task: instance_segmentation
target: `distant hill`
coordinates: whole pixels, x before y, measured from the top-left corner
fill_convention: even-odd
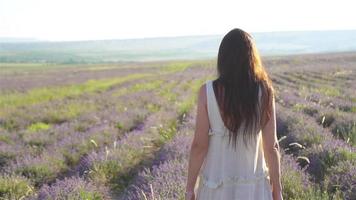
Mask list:
[[[223,35],[211,35],[209,36],[190,36],[140,39],[110,40],[85,41],[63,42],[47,42],[31,40],[22,40],[0,39],[0,62],[43,62],[66,63],[85,63],[108,62],[133,61],[168,60],[175,59],[199,59],[212,58],[216,57],[219,45]],[[356,51],[356,30],[348,30],[346,31],[316,31],[252,33],[257,43],[257,47],[264,56],[275,55],[283,55],[313,53]]]
[[[0,43],[14,43],[29,42],[40,42],[40,40],[33,38],[24,38],[8,37],[0,37]]]

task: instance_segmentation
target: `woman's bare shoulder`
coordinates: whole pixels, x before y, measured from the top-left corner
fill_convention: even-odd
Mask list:
[[[202,84],[199,89],[198,96],[199,103],[206,104],[207,100],[207,91],[206,93],[207,87],[207,82],[203,84]]]

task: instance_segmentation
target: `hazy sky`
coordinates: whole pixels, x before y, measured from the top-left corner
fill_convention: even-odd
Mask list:
[[[205,0],[108,0],[0,0],[0,37],[28,37],[49,40],[78,40],[135,38],[169,36],[192,35],[223,34],[232,28],[238,27],[250,32],[301,30],[323,30],[356,29],[356,4],[354,0],[339,0],[335,1],[325,0],[251,0],[237,1],[217,0],[213,1]]]

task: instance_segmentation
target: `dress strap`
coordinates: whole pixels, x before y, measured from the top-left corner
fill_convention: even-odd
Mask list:
[[[213,80],[210,80],[206,83],[207,97],[208,112],[211,128],[211,129],[216,131],[217,130],[224,131],[224,123],[223,121],[220,113],[218,104],[213,87]]]

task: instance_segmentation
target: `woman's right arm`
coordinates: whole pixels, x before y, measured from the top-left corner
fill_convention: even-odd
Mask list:
[[[280,162],[280,154],[279,149],[280,149],[277,136],[276,129],[276,121],[275,100],[273,96],[272,99],[272,108],[272,112],[270,116],[271,116],[267,123],[262,130],[262,139],[264,154],[270,177],[270,183],[272,187],[273,200],[282,200],[282,187],[281,183]]]

